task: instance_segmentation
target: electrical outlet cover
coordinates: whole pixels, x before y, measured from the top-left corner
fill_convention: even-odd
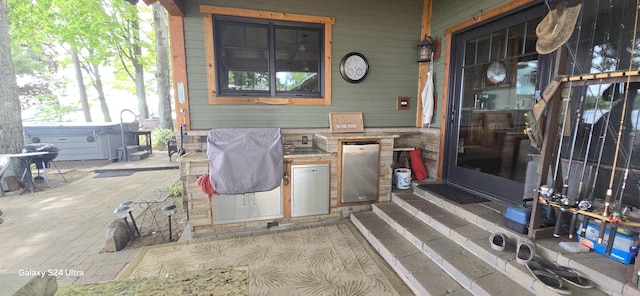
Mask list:
[[[397,110],[409,110],[410,108],[410,98],[408,97],[399,97],[401,96],[397,97]]]

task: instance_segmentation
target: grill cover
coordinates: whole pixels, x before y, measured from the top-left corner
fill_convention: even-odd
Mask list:
[[[283,173],[283,145],[279,128],[246,128],[242,129],[214,129],[209,132],[207,143],[207,154],[209,161],[209,169],[210,181],[214,189],[223,194],[237,194],[268,191],[280,186]]]

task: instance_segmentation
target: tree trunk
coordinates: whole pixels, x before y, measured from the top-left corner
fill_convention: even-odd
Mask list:
[[[140,44],[141,43],[140,38],[139,21],[137,17],[131,24],[133,31],[133,38],[135,39],[133,43],[133,51],[134,57],[131,61],[135,69],[135,77],[136,93],[138,100],[138,110],[140,119],[145,119],[149,118],[149,114],[148,107],[146,100],[146,95],[144,77],[144,70],[143,66],[140,62],[142,57],[142,52]]]
[[[137,61],[134,62],[135,71],[135,75],[136,95],[138,99],[138,111],[140,119],[145,119],[149,118],[149,114],[148,107],[146,100],[146,95],[144,77],[144,70],[142,65]]]
[[[93,62],[91,65],[94,78],[94,86],[98,93],[98,97],[105,122],[112,122],[109,110],[107,105],[100,74],[99,73],[99,66]]]
[[[0,0],[0,115],[0,153],[19,153],[24,145],[23,128],[22,124],[21,109],[16,78],[10,44],[9,27],[7,0]]]
[[[72,62],[74,66],[75,74],[79,92],[80,97],[80,101],[84,116],[86,122],[92,122],[89,104],[88,105],[88,100],[86,88],[79,59],[77,51],[72,51],[71,56],[72,54]]]
[[[170,91],[171,87],[170,74],[170,65],[168,49],[169,49],[168,40],[167,13],[162,5],[158,1],[152,5],[154,18],[154,25],[156,41],[156,69],[157,89],[159,101],[158,110],[159,110],[160,128],[171,129],[173,128],[171,106],[171,98]]]

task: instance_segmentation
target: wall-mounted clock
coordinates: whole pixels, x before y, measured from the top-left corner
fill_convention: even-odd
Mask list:
[[[505,65],[501,62],[495,62],[491,64],[490,64],[487,69],[487,79],[492,83],[497,84],[505,80],[505,79],[507,75],[507,70]]]
[[[352,52],[345,55],[342,59],[340,63],[340,71],[341,75],[345,81],[352,83],[358,83],[362,81],[368,75],[369,65],[367,59],[361,54],[356,52]]]

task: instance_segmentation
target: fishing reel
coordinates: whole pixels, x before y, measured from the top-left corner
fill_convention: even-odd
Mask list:
[[[552,199],[554,201],[558,202],[560,206],[560,210],[562,211],[566,211],[571,205],[571,200],[567,195],[559,194],[555,194]]]
[[[554,192],[554,188],[550,186],[545,184],[546,185],[541,185],[538,191],[540,195],[548,199],[552,199],[553,194]]]
[[[585,211],[591,209],[594,203],[588,200],[580,200],[578,204],[578,208]]]

